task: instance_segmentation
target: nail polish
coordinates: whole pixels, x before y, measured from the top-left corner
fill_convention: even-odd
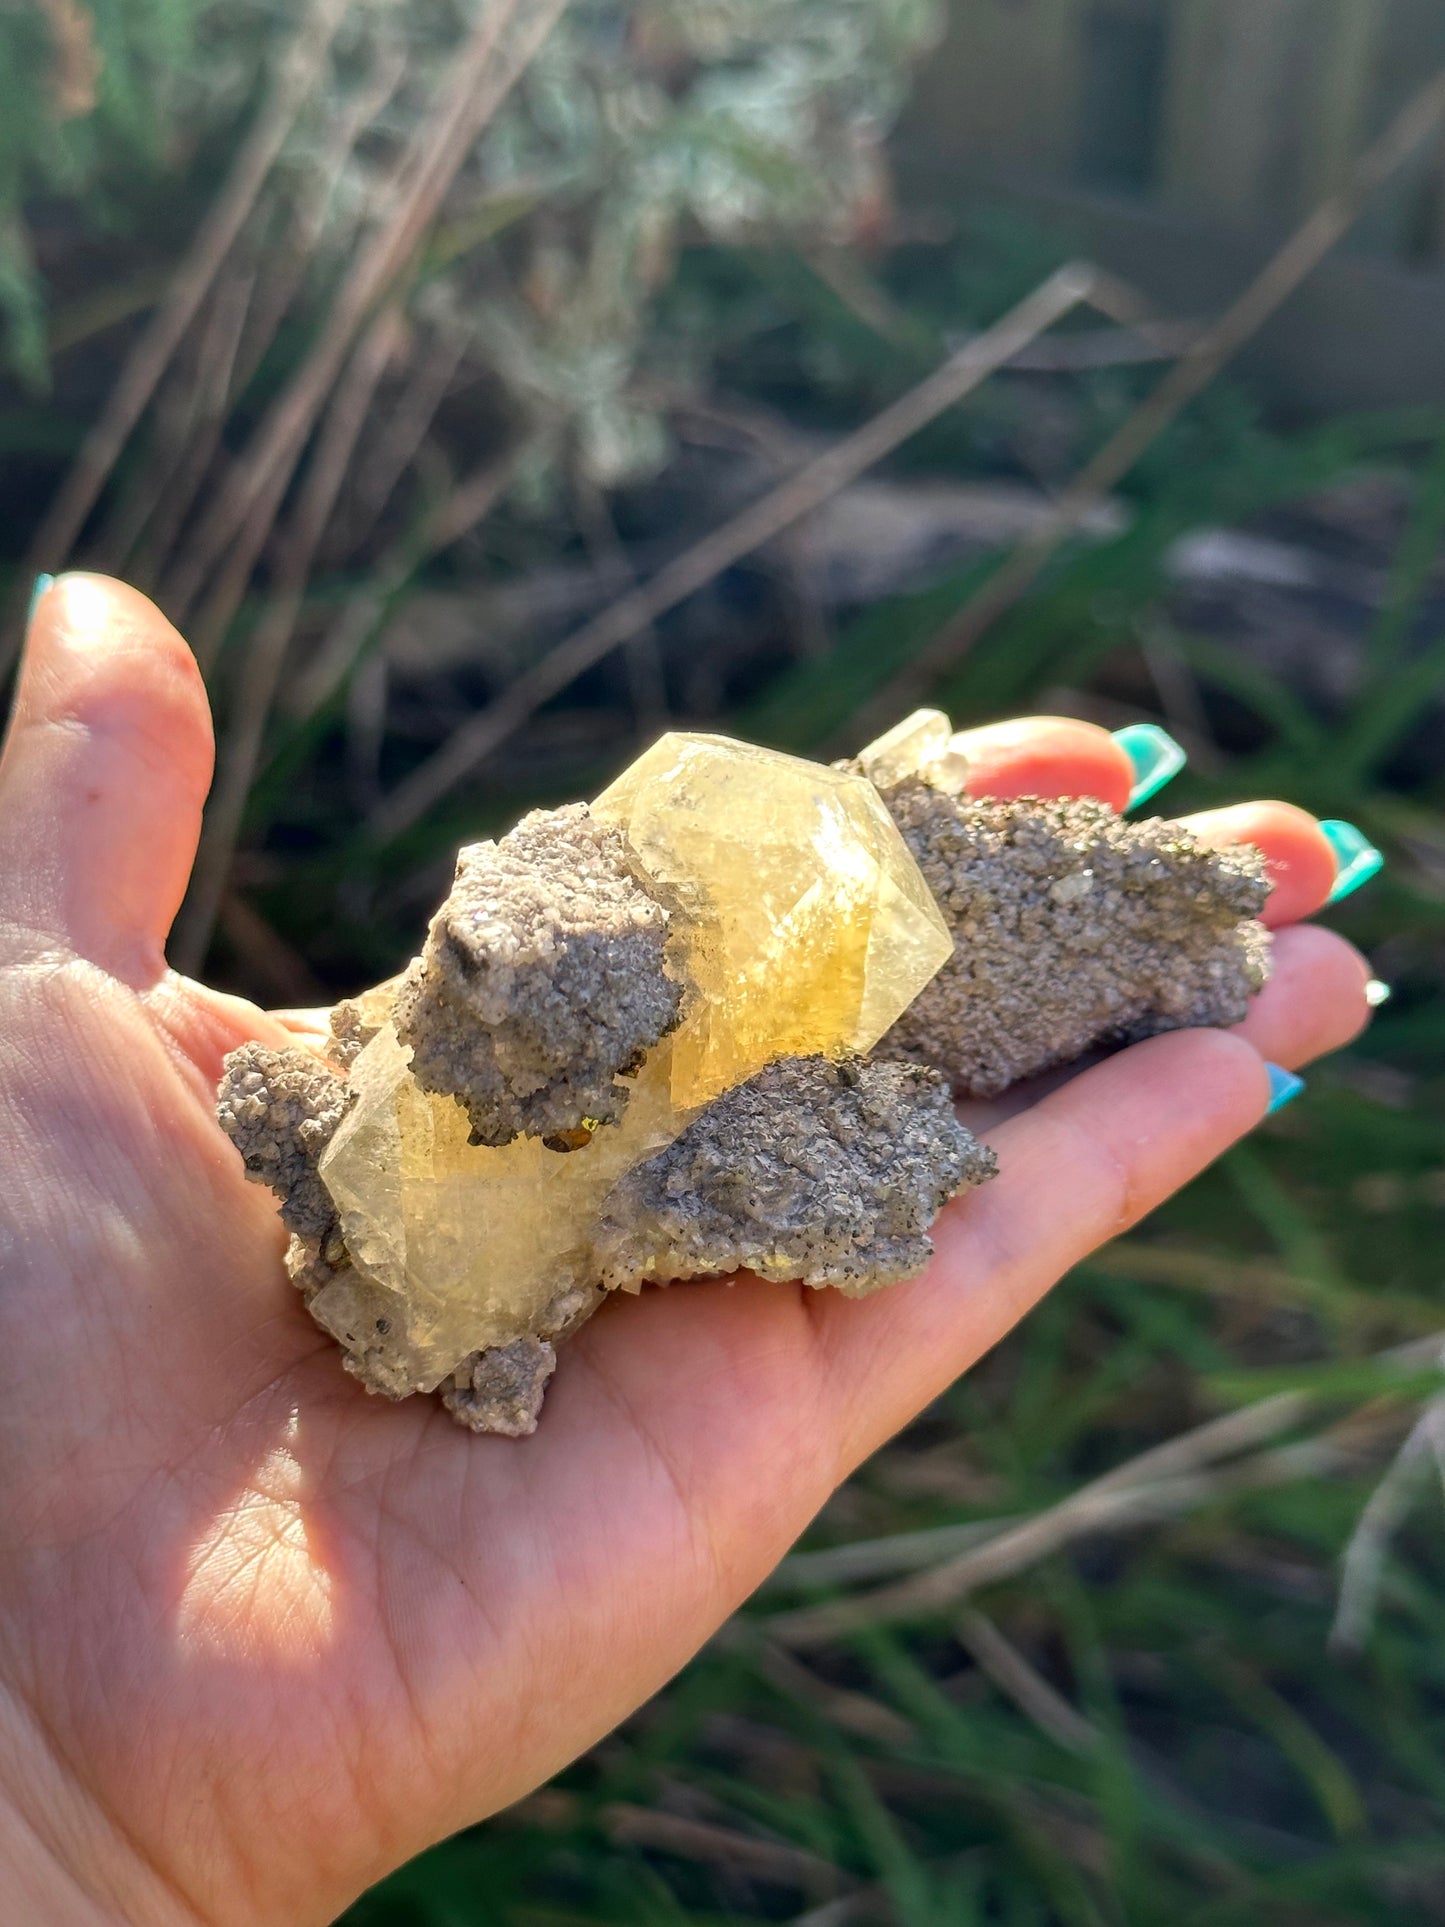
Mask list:
[[[1125,752],[1133,768],[1135,779],[1127,807],[1132,809],[1151,799],[1186,766],[1186,752],[1161,726],[1146,723],[1129,726],[1114,733],[1114,740]]]
[[[1279,1066],[1266,1063],[1269,1080],[1270,1099],[1266,1115],[1274,1115],[1298,1098],[1306,1088],[1305,1080]]]
[[[1334,854],[1337,872],[1335,882],[1327,901],[1333,904],[1351,895],[1378,874],[1384,866],[1384,857],[1353,824],[1340,820],[1326,820],[1319,825]]]
[[[1377,1009],[1388,1003],[1393,995],[1392,986],[1378,979],[1370,979],[1365,988],[1365,1000],[1370,1009]]]
[[[52,574],[44,573],[37,576],[32,591],[27,617],[27,629],[33,620],[39,604],[49,589],[53,586],[55,578]]]

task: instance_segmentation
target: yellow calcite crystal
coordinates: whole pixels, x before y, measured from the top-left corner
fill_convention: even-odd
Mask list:
[[[593,813],[623,830],[641,875],[676,912],[685,975],[696,994],[673,1041],[672,1095],[680,1109],[696,1109],[783,1055],[842,1055],[871,1049],[953,953],[945,920],[875,787],[861,776],[713,735],[666,734],[594,802]]]
[[[715,736],[665,736],[597,800],[593,814],[623,831],[638,874],[673,915],[669,967],[689,986],[680,1028],[650,1053],[633,1081],[621,1122],[597,1129],[583,1147],[562,1153],[529,1136],[496,1148],[471,1143],[467,1114],[452,1098],[424,1093],[390,1021],[358,1054],[350,1071],[351,1102],[318,1166],[356,1272],[395,1299],[412,1366],[424,1389],[436,1384],[469,1353],[549,1331],[567,1294],[594,1288],[601,1273],[593,1248],[604,1198],[621,1176],[671,1143],[707,1103],[781,1057],[842,1056],[871,1049],[952,954],[952,938],[921,874],[875,787],[862,777]]]
[[[642,1069],[620,1124],[598,1131],[587,1147],[563,1155],[528,1137],[501,1148],[471,1145],[466,1114],[452,1099],[423,1093],[409,1072],[410,1055],[389,1023],[358,1055],[350,1073],[351,1104],[320,1162],[320,1175],[339,1211],[342,1237],[360,1275],[394,1296],[421,1389],[431,1389],[470,1352],[546,1331],[564,1294],[595,1283],[591,1238],[603,1198],[622,1174],[672,1141],[690,1119],[672,1104],[668,1045],[659,1046]]]
[[[968,761],[962,745],[963,739],[954,734],[949,718],[941,711],[920,708],[859,752],[855,761],[866,777],[884,791],[913,776],[927,782],[931,788],[956,796],[963,794],[968,774]]]

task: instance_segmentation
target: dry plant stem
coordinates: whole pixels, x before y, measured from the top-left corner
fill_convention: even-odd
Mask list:
[[[1211,1471],[1220,1461],[1274,1439],[1306,1417],[1318,1402],[1310,1393],[1280,1393],[1212,1421],[1140,1455],[1037,1514],[1004,1527],[984,1543],[912,1577],[861,1596],[772,1616],[764,1622],[769,1637],[793,1648],[819,1644],[858,1629],[955,1606],[983,1586],[1019,1572],[1087,1534],[1159,1522],[1232,1491],[1334,1471],[1353,1462],[1349,1441],[1316,1440],[1257,1454],[1223,1470]],[[1415,1370],[1440,1358],[1441,1336],[1437,1334],[1380,1355],[1380,1362]]]
[[[248,574],[264,545],[270,522],[318,415],[360,328],[413,256],[469,152],[565,9],[569,0],[539,0],[527,11],[520,0],[493,0],[458,53],[434,113],[424,116],[416,139],[396,170],[390,214],[362,250],[337,294],[319,339],[271,410],[196,531],[183,569],[177,571],[170,590],[171,613],[181,621],[221,558],[236,549],[230,575]],[[501,46],[519,12],[526,12],[525,25],[505,49]]]
[[[234,395],[243,391],[257,372],[315,261],[335,199],[336,188],[360,139],[386,109],[407,74],[407,47],[400,41],[378,47],[372,72],[338,117],[311,163],[308,179],[297,192],[289,226],[269,267],[268,279],[261,285],[239,349]]]
[[[482,464],[465,476],[427,518],[420,546],[424,557],[436,556],[467,534],[491,512],[516,477],[530,448],[530,442],[523,437],[499,456]]]
[[[425,518],[419,536],[404,539],[372,572],[372,586],[345,604],[283,695],[282,706],[288,718],[307,721],[332,699],[376,640],[393,604],[423,561],[445,549],[484,518],[509,487],[527,447],[521,442],[496,460],[485,464],[462,479]]]
[[[852,1883],[834,1864],[799,1847],[746,1834],[718,1824],[628,1802],[610,1802],[598,1810],[594,1820],[613,1841],[666,1851],[702,1864],[726,1867],[813,1893],[834,1893]],[[581,1803],[573,1795],[551,1788],[529,1796],[498,1818],[560,1832],[575,1830],[582,1817]]]
[[[371,818],[371,832],[383,842],[405,832],[530,718],[532,714],[599,659],[836,494],[970,392],[1026,344],[1092,295],[1094,270],[1075,263],[1058,270],[996,324],[963,347],[906,395],[674,560],[648,582],[618,600],[516,679],[493,704],[456,732],[445,746],[394,790]]]
[[[963,1613],[955,1628],[957,1639],[987,1678],[1050,1738],[1070,1752],[1086,1754],[1097,1750],[1101,1736],[1093,1725],[1035,1669],[989,1618],[974,1609]]]
[[[154,442],[143,477],[122,493],[94,548],[94,566],[111,573],[121,574],[147,531],[145,563],[129,572],[141,587],[153,582],[219,444],[231,392],[236,358],[255,286],[255,271],[249,267],[233,266],[218,281],[205,314],[188,379],[175,378],[175,393],[157,400]]]
[[[216,778],[206,815],[188,895],[176,925],[169,951],[176,968],[193,975],[203,962],[221,902],[282,667],[300,609],[314,556],[344,481],[377,386],[397,343],[402,318],[396,305],[385,308],[370,325],[335,391],[283,550],[276,587],[248,647],[235,711],[218,752]]]
[[[327,993],[304,959],[245,898],[233,892],[227,894],[220,911],[220,923],[227,940],[256,984],[263,987],[267,1004],[293,1008],[319,1007],[327,1004]]]
[[[827,1684],[785,1648],[765,1640],[755,1650],[760,1672],[780,1693],[812,1709],[841,1730],[883,1745],[909,1745],[917,1736],[913,1723],[893,1708],[861,1692]]]
[[[241,230],[300,111],[317,86],[333,38],[347,11],[349,0],[314,0],[301,28],[278,63],[270,97],[238,153],[225,186],[206,217],[167,296],[141,334],[102,412],[36,534],[23,577],[62,567],[117,460]]]
[[[992,1538],[1015,1522],[1014,1518],[972,1521],[950,1526],[889,1535],[879,1539],[856,1542],[788,1556],[763,1584],[762,1591],[848,1585],[875,1580],[925,1568]]]
[[[1360,158],[1340,190],[1322,202],[1235,302],[1195,339],[1152,394],[1062,492],[1049,518],[1024,542],[931,643],[850,722],[850,733],[872,734],[882,718],[891,718],[915,705],[941,672],[971,648],[984,631],[1028,590],[1058,546],[1119,481],[1160,434],[1270,318],[1351,227],[1373,194],[1445,122],[1445,74],[1442,70],[1407,105],[1384,133]]]
[[[279,252],[279,266],[267,261],[268,273],[241,317],[241,333],[224,376],[218,372],[203,427],[193,436],[178,467],[163,471],[166,492],[148,542],[147,579],[157,583],[172,559],[178,538],[186,526],[219,451],[229,410],[251,382],[301,287],[319,244],[336,182],[359,139],[389,102],[405,73],[405,52],[399,47],[382,50],[369,85],[359,92],[314,161],[309,188],[299,193],[290,228]]]
[[[466,352],[466,343],[456,340],[431,346],[418,357],[411,377],[391,409],[373,445],[369,447],[344,514],[338,519],[347,525],[335,531],[326,548],[326,559],[333,563],[362,551],[401,479],[418,452]]]
[[[1252,1490],[1337,1471],[1350,1461],[1348,1453],[1314,1441],[1259,1454],[1216,1472],[1202,1471],[1104,1491],[1088,1486],[1051,1508],[984,1543],[974,1551],[900,1583],[852,1599],[779,1615],[766,1622],[771,1636],[783,1644],[802,1649],[829,1642],[863,1628],[896,1622],[952,1607],[977,1590],[1029,1568],[1085,1536],[1155,1525],[1240,1490]]]
[[[666,726],[668,707],[663,657],[655,624],[643,624],[625,646],[625,660],[635,731],[640,741],[656,735]],[[589,558],[599,572],[609,567],[618,571],[623,581],[637,581],[630,557],[619,535],[603,491],[587,477],[579,474],[574,482],[578,516]]]
[[[1347,1655],[1362,1651],[1372,1628],[1384,1564],[1393,1541],[1412,1508],[1421,1474],[1432,1460],[1441,1479],[1445,1483],[1445,1397],[1429,1402],[1371,1495],[1352,1534],[1344,1554],[1337,1607],[1329,1638],[1330,1650]]]

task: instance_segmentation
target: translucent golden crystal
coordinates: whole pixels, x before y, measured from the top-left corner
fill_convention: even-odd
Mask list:
[[[919,777],[937,789],[953,795],[962,795],[968,775],[968,762],[959,737],[954,735],[950,720],[943,712],[920,708],[859,752],[855,760],[865,775],[881,789],[887,789],[910,777]]]
[[[339,1211],[343,1239],[359,1273],[397,1298],[397,1309],[423,1389],[429,1389],[470,1352],[546,1330],[549,1310],[568,1292],[595,1284],[590,1240],[602,1200],[623,1172],[671,1142],[689,1120],[672,1105],[668,1045],[656,1049],[634,1083],[621,1123],[599,1131],[585,1148],[562,1155],[534,1138],[520,1138],[502,1149],[471,1145],[467,1115],[453,1099],[424,1093],[409,1073],[410,1054],[389,1024],[361,1051],[351,1070],[352,1103],[321,1160],[320,1173]]]
[[[623,830],[642,874],[679,913],[685,972],[697,995],[673,1044],[672,1094],[679,1108],[697,1108],[780,1056],[868,1051],[952,955],[953,942],[941,913],[875,787],[863,777],[721,737],[669,733],[632,765],[593,805],[593,812]]]
[[[671,1142],[707,1102],[785,1054],[839,1056],[873,1047],[952,953],[952,939],[921,874],[873,785],[862,777],[710,735],[668,735],[619,778],[593,808],[625,833],[642,875],[674,912],[672,966],[687,978],[690,992],[679,1031],[651,1052],[634,1081],[620,1124],[602,1127],[581,1148],[561,1153],[530,1137],[496,1149],[472,1145],[466,1113],[453,1099],[424,1093],[410,1074],[410,1055],[389,1022],[357,1056],[350,1072],[352,1103],[319,1164],[356,1271],[394,1298],[419,1379],[434,1385],[470,1352],[547,1332],[565,1295],[596,1284],[592,1243],[603,1199],[621,1175]]]

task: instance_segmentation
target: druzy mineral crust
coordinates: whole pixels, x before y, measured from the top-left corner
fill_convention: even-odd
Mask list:
[[[1102,803],[1079,799],[998,803],[958,799],[911,778],[887,791],[887,802],[955,936],[951,958],[890,1032],[881,1048],[942,1069],[958,1092],[984,1098],[1096,1048],[1187,1026],[1227,1026],[1241,1021],[1269,974],[1270,938],[1258,919],[1269,890],[1263,857],[1249,845],[1210,850],[1181,825],[1156,819],[1128,825]]]
[[[848,764],[831,769],[713,735],[666,735],[589,807],[534,813],[500,841],[467,847],[421,954],[403,975],[335,1008],[324,1053],[249,1046],[228,1058],[217,1111],[252,1177],[275,1188],[292,1238],[286,1264],[308,1310],[367,1389],[394,1399],[429,1391],[468,1430],[521,1437],[533,1430],[562,1343],[615,1292],[739,1271],[860,1295],[916,1274],[930,1255],[929,1228],[946,1200],[994,1175],[994,1157],[955,1118],[948,1088],[984,1095],[1103,1044],[1182,1024],[1235,1022],[1268,972],[1263,863],[1253,851],[1209,852],[1176,824],[1127,825],[1099,803],[969,802],[963,746],[940,711],[918,711]]]
[[[253,1042],[228,1056],[217,1106],[218,1122],[242,1156],[248,1178],[276,1191],[281,1200],[280,1213],[289,1231],[320,1242],[335,1224],[335,1206],[317,1171],[318,1159],[340,1122],[348,1100],[345,1080],[308,1051],[299,1048],[277,1051]]]
[[[617,1122],[627,1100],[626,1079],[677,1021],[683,989],[663,967],[668,915],[629,872],[623,835],[578,805],[526,817],[507,837],[461,850],[452,892],[433,921],[424,950],[401,986],[395,1016],[398,1036],[412,1050],[411,1073],[424,1090],[456,1098],[466,1111],[477,1143],[501,1147],[521,1135],[546,1138]]]
[[[748,1269],[761,1277],[862,1294],[917,1274],[932,1254],[927,1232],[947,1198],[996,1174],[994,1155],[958,1124],[944,1080],[937,1073],[903,1063],[842,1061],[815,1056],[781,1058],[716,1100],[665,1150],[634,1168],[614,1186],[605,1203],[596,1245],[604,1286],[628,1288]]]

